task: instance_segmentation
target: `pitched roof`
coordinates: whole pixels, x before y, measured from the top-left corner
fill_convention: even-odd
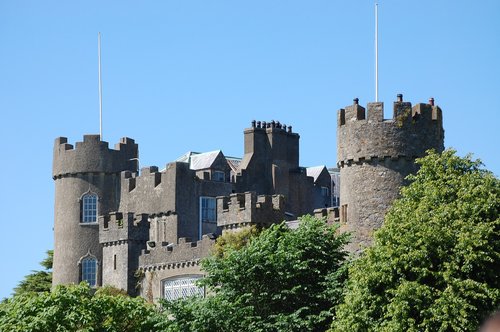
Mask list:
[[[194,170],[206,169],[211,167],[214,162],[219,154],[221,153],[221,150],[217,150],[209,152],[195,154],[191,153],[189,162],[190,164],[190,168]]]
[[[315,183],[321,173],[321,172],[327,167],[323,165],[321,166],[310,167],[306,168],[306,172],[307,176],[313,177]]]
[[[198,152],[189,151],[187,152],[175,160],[177,162],[185,162],[190,163],[191,157],[191,156],[196,155],[201,153]]]
[[[237,172],[239,169],[242,159],[243,158],[234,157],[230,157],[226,156],[226,159],[229,165],[233,171]]]

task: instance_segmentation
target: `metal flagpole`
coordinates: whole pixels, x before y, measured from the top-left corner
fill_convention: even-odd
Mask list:
[[[98,70],[99,90],[99,110],[100,120],[99,125],[100,131],[100,138],[101,142],[103,140],[102,129],[102,89],[101,68],[101,34],[99,31],[98,36]]]
[[[378,3],[375,3],[375,101],[378,102],[378,51]]]

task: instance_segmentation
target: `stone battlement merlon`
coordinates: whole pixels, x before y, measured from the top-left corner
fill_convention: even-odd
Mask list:
[[[127,213],[117,212],[112,212],[110,213],[99,217],[99,240],[101,244],[112,243],[125,240],[140,241],[146,242],[149,238],[149,229],[148,214],[136,214],[131,212]]]
[[[177,264],[189,262],[196,262],[205,257],[210,253],[212,247],[215,242],[215,237],[212,233],[211,234],[203,235],[201,240],[193,242],[187,238],[179,238],[177,244],[169,243],[163,243],[147,250],[143,250],[139,258],[139,269],[147,269],[151,267],[160,265],[167,266],[170,264]]]
[[[383,118],[384,106],[382,102],[371,103],[367,104],[368,112],[355,99],[353,104],[338,111],[337,141],[338,145],[337,154],[337,160],[340,167],[357,163],[385,161],[390,160],[400,160],[413,159],[424,156],[428,149],[434,149],[441,152],[444,148],[444,131],[442,125],[442,112],[440,108],[434,105],[434,99],[430,100],[428,104],[420,103],[412,107],[411,103],[403,101],[402,95],[398,95],[398,99],[393,105],[393,118],[387,120]]]
[[[402,95],[398,95],[399,100],[393,103],[393,115],[392,119],[384,119],[384,102],[372,102],[367,104],[367,110],[359,104],[358,98],[355,98],[353,104],[339,110],[337,116],[337,127],[345,126],[357,121],[363,121],[368,124],[369,123],[385,122],[394,124],[400,127],[405,125],[418,124],[425,120],[429,122],[436,121],[442,125],[442,112],[439,106],[434,106],[434,98],[430,98],[429,103],[419,103],[412,107],[411,103],[402,101]]]
[[[120,139],[120,142],[115,145],[115,149],[110,149],[108,143],[100,140],[100,135],[84,135],[83,141],[74,143],[76,145],[68,144],[66,137],[60,137],[56,138],[54,146],[53,165],[53,170],[52,174],[54,179],[60,177],[82,173],[94,173],[117,174],[125,170],[136,171],[138,163],[138,146],[133,139],[125,137]]]
[[[244,193],[236,193],[229,196],[221,196],[217,197],[217,225],[224,229],[228,229],[241,227],[254,224],[265,225],[283,221],[284,219],[284,196],[280,195],[258,195],[254,192],[246,192]]]

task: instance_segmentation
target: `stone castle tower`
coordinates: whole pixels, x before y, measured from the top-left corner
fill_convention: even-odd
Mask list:
[[[133,139],[122,138],[113,150],[108,148],[108,143],[101,141],[99,135],[85,135],[83,142],[77,142],[75,147],[67,142],[66,137],[60,137],[55,140],[53,162],[53,178],[55,182],[54,251],[53,278],[53,285],[61,284],[78,283],[82,280],[80,265],[85,264],[87,260],[102,262],[102,252],[99,241],[99,225],[96,217],[97,213],[81,216],[82,206],[86,205],[86,211],[96,210],[100,215],[118,210],[120,187],[120,172],[126,170],[137,171],[138,148]],[[100,269],[87,269],[88,273],[94,273],[93,279],[98,283],[101,278]]]
[[[417,171],[415,159],[425,155],[426,150],[431,149],[441,152],[444,148],[444,130],[442,124],[442,110],[434,104],[434,100],[430,99],[428,104],[418,104],[412,107],[411,103],[403,101],[402,95],[398,95],[397,101],[394,103],[393,118],[388,120],[383,119],[383,102],[368,103],[367,111],[358,104],[358,99],[354,99],[354,104],[338,111],[337,136],[337,159],[340,170],[340,215],[341,229],[353,233],[349,251],[356,253],[371,244],[374,231],[382,225],[387,209],[398,196],[406,176]]]

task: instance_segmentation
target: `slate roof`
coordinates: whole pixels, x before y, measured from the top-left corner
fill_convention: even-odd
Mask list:
[[[234,157],[230,157],[226,156],[226,159],[229,165],[232,169],[232,170],[236,172],[239,171],[240,165],[242,161],[242,158]]]
[[[321,166],[310,167],[306,168],[306,172],[307,176],[313,177],[315,183],[321,173],[326,167],[323,165]]]
[[[211,167],[217,157],[221,152],[221,150],[214,150],[216,151],[212,151],[203,153],[195,154],[191,154],[190,159],[190,168],[193,170],[207,169]]]

